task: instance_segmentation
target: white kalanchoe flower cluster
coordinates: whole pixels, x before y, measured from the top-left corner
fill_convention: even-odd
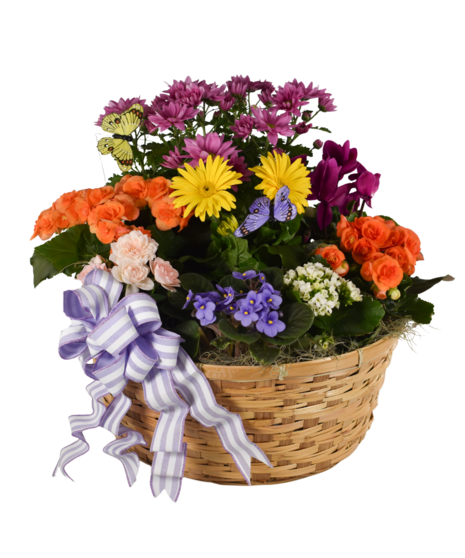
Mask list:
[[[301,299],[309,305],[317,316],[330,315],[335,308],[339,308],[341,304],[347,306],[362,300],[362,296],[360,290],[350,281],[344,279],[327,267],[320,263],[308,263],[298,267],[294,270],[289,270],[284,277],[284,284],[300,295]]]

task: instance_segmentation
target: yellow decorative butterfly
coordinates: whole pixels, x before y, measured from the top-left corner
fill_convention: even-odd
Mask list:
[[[128,110],[121,114],[112,113],[104,117],[101,126],[104,131],[112,133],[112,138],[108,137],[100,139],[97,146],[99,151],[104,155],[110,153],[117,162],[121,171],[126,172],[130,170],[133,164],[133,154],[131,146],[128,142],[133,139],[131,135],[137,128],[140,124],[144,113],[143,107],[139,104],[133,104]]]

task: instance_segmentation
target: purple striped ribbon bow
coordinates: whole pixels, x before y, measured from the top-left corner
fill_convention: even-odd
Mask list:
[[[215,428],[225,449],[229,452],[245,480],[250,484],[251,456],[271,467],[269,460],[259,447],[248,439],[240,417],[217,404],[209,383],[180,345],[182,341],[179,335],[163,329],[156,303],[149,295],[142,293],[128,295],[119,301],[122,285],[107,271],[95,269],[86,276],[83,288],[64,292],[64,311],[72,323],[60,334],[59,355],[65,359],[79,358],[84,371],[94,381],[86,388],[92,399],[93,412],[89,415],[75,415],[70,417],[71,432],[76,441],[63,449],[53,475],[59,470],[70,479],[65,469],[68,463],[90,450],[83,431],[101,426],[118,437],[104,448],[104,452],[116,458],[123,464],[130,487],[135,482],[139,466],[139,458],[135,453],[126,451],[136,444],[146,444],[142,435],[122,425],[121,422],[131,405],[130,399],[124,395],[123,390],[129,380],[142,383],[147,404],[153,410],[161,413],[155,430],[150,449],[154,454],[151,475],[151,489],[156,498],[164,489],[173,501],[177,500],[181,487],[185,463],[187,446],[183,441],[185,419],[188,413],[204,426]],[[109,393],[115,397],[108,409],[100,399]]]

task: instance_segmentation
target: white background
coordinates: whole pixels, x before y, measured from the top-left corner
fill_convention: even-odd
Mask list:
[[[0,549],[5,556],[95,557],[110,553],[114,556],[222,556],[427,557],[463,555],[463,466],[465,369],[463,365],[464,187],[464,45],[460,1],[320,2],[118,2],[17,2],[3,5],[2,46],[1,198],[2,202],[2,389],[0,421],[2,530]],[[29,242],[36,216],[64,192],[104,184],[93,124],[109,100],[140,95],[150,101],[174,79],[201,79],[222,83],[237,73],[279,84],[294,78],[321,85],[334,95],[338,109],[316,122],[333,130],[331,138],[341,143],[349,138],[365,167],[382,174],[381,188],[374,200],[374,212],[390,215],[420,235],[425,259],[416,270],[424,278],[452,273],[457,281],[438,285],[424,297],[436,304],[434,328],[426,328],[413,353],[404,342],[396,349],[370,432],[354,455],[327,473],[296,482],[259,488],[226,487],[186,480],[176,506],[164,494],[154,501],[149,490],[149,467],[142,465],[137,483],[129,490],[121,465],[100,450],[112,437],[107,431],[89,432],[91,451],[68,468],[76,482],[50,477],[61,447],[71,442],[67,415],[90,411],[85,378],[76,362],[61,361],[57,353],[58,334],[67,323],[62,311],[62,291],[77,286],[71,278],[58,277],[34,290],[28,260],[37,241]],[[308,144],[319,136],[310,131]]]

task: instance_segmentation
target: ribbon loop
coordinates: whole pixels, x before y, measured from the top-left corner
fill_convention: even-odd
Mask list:
[[[180,493],[188,445],[183,441],[185,420],[188,412],[204,426],[215,428],[225,449],[229,452],[244,478],[250,483],[250,462],[253,457],[272,467],[269,460],[259,447],[248,439],[239,415],[231,413],[217,403],[207,380],[180,345],[182,341],[180,336],[161,327],[160,317],[156,303],[149,295],[142,293],[128,295],[118,302],[122,287],[107,271],[94,269],[86,276],[84,287],[64,293],[64,311],[71,319],[70,326],[61,333],[59,353],[64,360],[78,357],[86,374],[94,380],[87,389],[92,399],[93,411],[89,416],[70,416],[71,432],[77,441],[63,449],[54,474],[59,469],[67,476],[65,469],[69,462],[87,452],[89,448],[83,433],[87,429],[102,426],[119,438],[104,447],[104,452],[116,458],[123,464],[129,485],[135,482],[139,466],[137,454],[128,451],[132,446],[145,443],[144,436],[120,424],[131,406],[131,400],[122,393],[129,379],[143,384],[145,399],[149,407],[160,414],[150,448],[154,453],[151,478],[151,489],[155,497],[165,490],[174,502]],[[107,409],[101,398],[111,393],[115,398]]]

